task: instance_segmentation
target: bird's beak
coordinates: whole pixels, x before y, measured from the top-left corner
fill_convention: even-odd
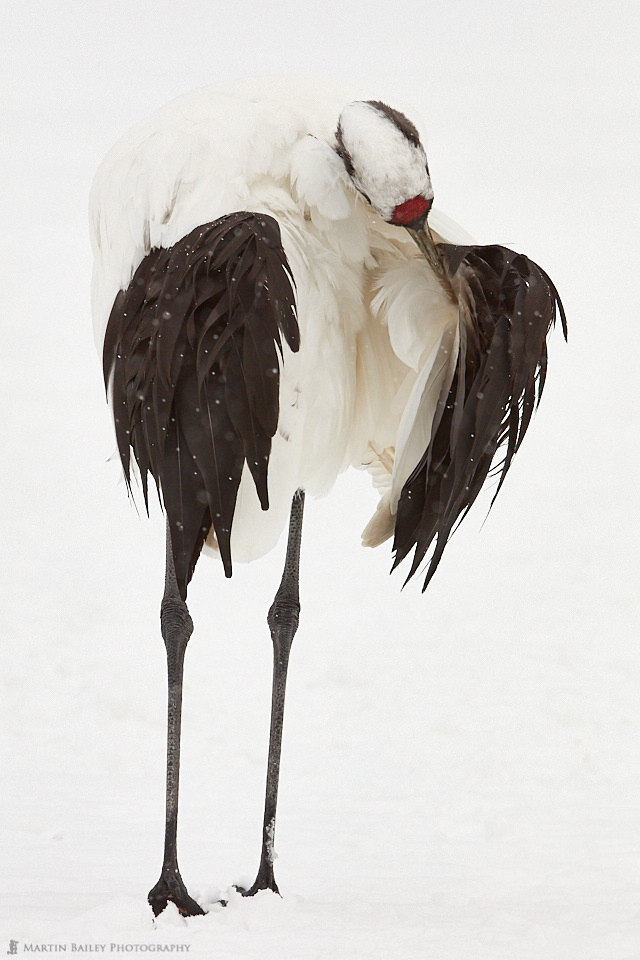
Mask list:
[[[457,298],[455,294],[427,222],[426,217],[421,225],[405,227],[431,267],[446,294],[453,303],[457,303]]]

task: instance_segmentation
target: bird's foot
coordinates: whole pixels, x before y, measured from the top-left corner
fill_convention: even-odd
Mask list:
[[[205,911],[200,906],[188,893],[185,885],[178,871],[167,871],[163,870],[160,879],[148,894],[148,901],[156,918],[162,912],[170,901],[176,905],[181,915],[187,917],[201,915],[205,915]]]
[[[247,888],[235,885],[235,890],[244,897],[250,897],[263,890],[270,890],[276,894],[280,895],[278,887],[275,878],[272,864],[266,862],[262,862],[255,880],[251,887]]]

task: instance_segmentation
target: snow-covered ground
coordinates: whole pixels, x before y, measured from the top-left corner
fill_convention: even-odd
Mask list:
[[[640,955],[640,678],[637,622],[637,428],[638,6],[627,2],[397,2],[386,7],[350,0],[306,7],[292,0],[243,3],[6,0],[3,7],[1,312],[2,564],[0,953],[33,951],[152,952],[163,946],[201,957],[288,960],[636,960]],[[326,74],[370,86],[370,96],[414,102],[425,120],[436,203],[481,242],[504,242],[540,261],[557,283],[569,316],[570,344],[554,334],[545,399],[489,519],[486,497],[457,532],[426,595],[389,573],[389,551],[362,551],[358,537],[376,500],[365,475],[346,476],[328,499],[308,503],[303,543],[302,621],[292,654],[276,847],[281,899],[267,893],[245,902],[230,887],[252,879],[258,863],[269,710],[271,649],[264,617],[280,575],[283,549],[225,581],[215,562],[202,559],[189,594],[196,630],[187,653],[180,833],[180,866],[191,893],[212,909],[206,917],[184,920],[170,909],[154,924],[144,898],[160,868],[163,824],[165,669],[157,616],[163,577],[163,522],[137,517],[110,457],[113,441],[91,334],[86,200],[93,172],[111,143],[132,123],[183,90],[234,75],[278,72]]]

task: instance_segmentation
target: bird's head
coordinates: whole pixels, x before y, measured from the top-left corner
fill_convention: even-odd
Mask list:
[[[379,101],[356,101],[346,106],[340,116],[336,133],[337,151],[353,184],[383,220],[396,225],[422,227],[433,202],[433,193],[425,151],[421,143],[417,129],[403,114]]]
[[[425,151],[416,128],[406,116],[381,101],[356,101],[347,105],[340,115],[336,133],[337,151],[354,186],[382,219],[388,223],[406,228],[450,295],[452,291],[427,223],[427,219],[434,197]]]

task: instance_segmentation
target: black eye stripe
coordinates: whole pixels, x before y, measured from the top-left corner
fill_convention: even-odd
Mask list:
[[[344,144],[342,127],[341,123],[339,123],[335,134],[337,143],[336,151],[343,161],[347,173],[351,178],[355,171],[355,170],[352,158],[348,150]]]

